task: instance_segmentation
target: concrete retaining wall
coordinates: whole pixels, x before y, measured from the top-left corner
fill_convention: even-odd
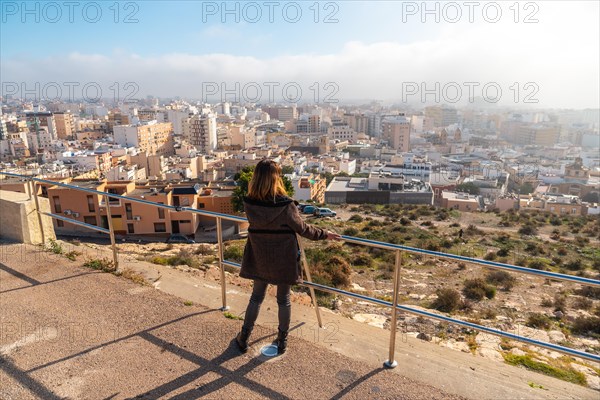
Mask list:
[[[23,243],[34,244],[42,244],[42,238],[35,206],[35,201],[33,197],[30,199],[28,194],[16,192],[0,190],[0,238],[7,239]],[[42,216],[42,219],[46,241],[56,238],[51,218],[47,216]],[[38,200],[41,212],[51,212],[48,199],[39,196]]]

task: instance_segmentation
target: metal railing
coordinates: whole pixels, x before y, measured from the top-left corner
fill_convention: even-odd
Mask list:
[[[398,365],[395,359],[395,346],[397,327],[397,312],[401,311],[457,325],[482,332],[540,347],[596,362],[600,362],[600,356],[593,354],[511,333],[443,315],[398,304],[398,298],[400,275],[404,252],[455,260],[481,265],[485,267],[533,275],[555,280],[571,282],[600,288],[600,281],[588,278],[540,270],[453,254],[382,242],[343,235],[342,239],[346,242],[395,251],[395,263],[393,279],[393,291],[392,302],[387,301],[312,282],[302,243],[299,239],[303,269],[307,279],[300,284],[309,289],[319,326],[323,327],[322,321],[314,290],[321,291],[369,302],[381,306],[388,307],[392,310],[388,360],[383,363],[388,368],[393,368]],[[109,229],[103,228],[55,214],[40,211],[34,182],[52,185],[104,196],[106,204],[109,204],[109,198],[123,199],[129,202],[135,202],[179,212],[186,211],[216,219],[219,265],[221,282],[222,310],[228,310],[226,294],[225,266],[240,268],[241,264],[224,259],[223,252],[222,221],[247,222],[247,218],[214,212],[157,203],[142,199],[104,192],[40,178],[0,171],[1,175],[11,176],[27,180],[36,203],[36,209],[44,243],[45,239],[41,217],[45,215],[110,235],[114,263],[118,269],[118,256],[110,212],[110,206],[106,207]]]

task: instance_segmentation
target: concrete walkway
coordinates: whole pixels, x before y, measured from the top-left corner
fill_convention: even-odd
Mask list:
[[[400,365],[394,370],[384,370],[380,365],[387,357],[388,331],[357,322],[322,310],[326,329],[317,329],[314,309],[294,303],[290,350],[282,357],[267,359],[258,354],[262,346],[271,343],[275,336],[276,306],[273,298],[266,298],[249,354],[241,355],[232,341],[242,321],[227,319],[217,309],[221,303],[219,282],[202,279],[190,273],[137,261],[122,254],[121,265],[141,272],[161,290],[135,284],[125,279],[79,267],[82,262],[70,262],[63,257],[40,251],[37,247],[18,244],[3,244],[0,249],[0,399],[45,398],[51,399],[194,398],[362,398],[427,399],[444,398],[504,399],[598,399],[599,392],[528,371],[448,349],[398,334],[396,357]],[[227,292],[232,315],[242,314],[249,294],[240,287],[229,285]],[[109,255],[103,246],[96,246],[91,255]],[[184,305],[184,299],[207,307]],[[545,389],[529,387],[530,381]]]
[[[252,352],[240,355],[232,340],[241,325],[241,321],[228,319],[218,310],[201,306],[186,306],[182,299],[110,274],[97,272],[82,268],[62,257],[40,252],[34,246],[18,245],[1,245],[0,270],[0,399],[89,399],[164,398],[177,399],[214,398],[237,399],[271,398],[280,399],[294,398],[313,399],[327,398],[438,399],[456,399],[460,397],[408,379],[397,373],[368,365],[298,338],[291,338],[290,349],[284,356],[268,359],[256,354],[261,344],[268,344],[274,339],[274,330],[266,328],[256,330]]]

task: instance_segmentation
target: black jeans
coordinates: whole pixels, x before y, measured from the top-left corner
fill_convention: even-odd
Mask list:
[[[262,281],[254,280],[253,291],[248,305],[246,310],[243,327],[244,329],[249,330],[253,328],[258,315],[267,290],[268,284]],[[278,312],[279,330],[282,331],[287,332],[289,329],[291,317],[291,310],[290,295],[291,285],[281,284],[277,284],[277,296]]]

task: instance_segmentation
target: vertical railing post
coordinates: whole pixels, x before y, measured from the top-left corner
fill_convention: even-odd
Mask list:
[[[301,263],[303,266],[304,271],[306,275],[306,278],[309,283],[312,283],[311,275],[305,254],[304,247],[302,243],[301,238],[298,234],[296,234],[299,247],[301,255]],[[316,297],[315,292],[313,287],[309,286],[309,290],[313,304],[314,305],[318,323],[319,327],[322,328],[323,326],[319,308]]]
[[[30,183],[33,189],[31,189],[33,194],[34,200],[37,216],[39,226],[41,234],[42,244],[42,246],[45,246],[46,242],[45,234],[43,226],[43,223],[41,211],[39,206],[39,202],[38,198],[37,193],[35,190],[35,183],[31,177]]]
[[[224,266],[223,259],[223,243],[221,218],[216,216],[216,228],[218,244],[218,248],[219,266],[221,274],[221,286],[222,304],[221,311],[226,311],[230,309],[227,305],[226,292],[226,279]]]
[[[109,228],[109,233],[112,247],[113,255],[113,260],[115,267],[116,272],[119,268],[118,259],[118,255],[117,251],[114,231],[111,211],[110,209],[110,205],[109,201],[110,199],[108,195],[104,195],[108,222]]]
[[[26,183],[27,183],[27,187],[29,198],[30,201],[32,198],[33,189],[35,186],[32,179],[28,179]]]
[[[395,354],[395,345],[397,326],[397,310],[398,298],[400,275],[400,269],[402,261],[402,254],[400,250],[396,250],[396,254],[394,278],[393,283],[394,289],[393,296],[391,320],[390,331],[389,354],[388,360],[384,362],[384,367],[389,368],[394,368],[399,364],[394,360]]]

